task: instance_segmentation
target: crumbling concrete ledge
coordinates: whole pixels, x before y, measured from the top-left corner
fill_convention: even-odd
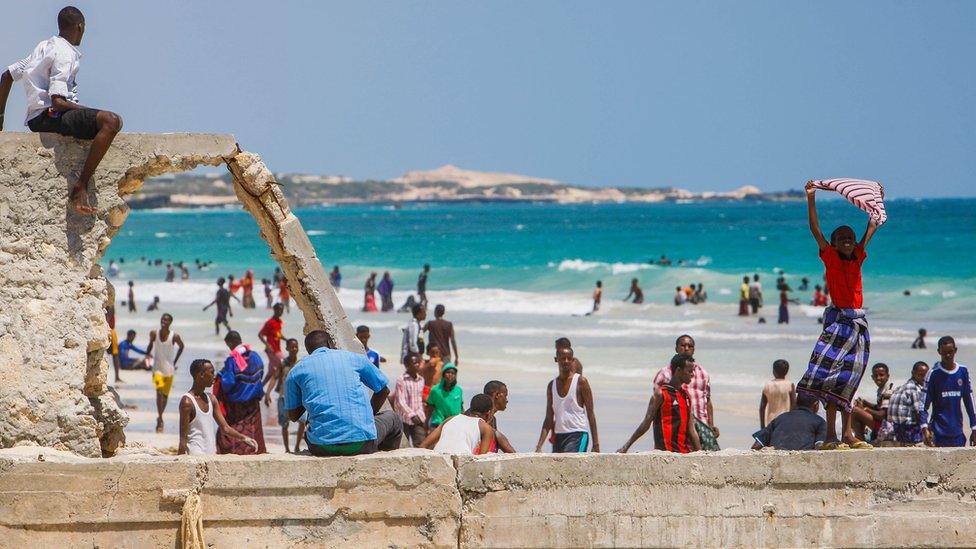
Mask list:
[[[257,222],[273,256],[281,265],[293,297],[305,316],[306,330],[327,329],[338,347],[363,352],[361,346],[300,223],[288,207],[275,179],[257,155],[241,151],[232,135],[162,134],[119,134],[93,177],[96,217],[79,216],[67,208],[67,192],[82,168],[90,143],[56,135],[1,132],[0,137],[0,448],[31,442],[88,456],[112,455],[123,441],[127,417],[107,393],[105,349],[110,345],[103,306],[114,302],[114,290],[104,277],[98,262],[130,211],[122,198],[139,189],[144,179],[165,173],[189,170],[202,165],[228,165],[238,197]]]
[[[205,458],[128,455],[105,459],[89,459],[24,447],[0,451],[0,545],[15,547],[173,547],[177,537],[182,499],[193,490],[201,494],[206,541],[216,547],[531,547],[687,546],[692,547],[976,547],[976,449],[891,449],[868,451],[790,453],[725,451],[712,454],[677,456],[664,453],[447,457],[418,449],[350,458],[315,458],[303,456],[220,456]]]

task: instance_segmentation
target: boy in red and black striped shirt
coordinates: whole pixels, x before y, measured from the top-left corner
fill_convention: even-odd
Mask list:
[[[690,398],[682,386],[690,382],[695,364],[693,356],[679,352],[672,359],[670,365],[672,375],[669,382],[655,387],[653,395],[649,402],[644,419],[624,446],[617,451],[625,454],[634,442],[644,435],[653,422],[654,428],[654,449],[678,453],[688,453],[701,450],[701,445],[694,424],[694,418],[691,412]]]

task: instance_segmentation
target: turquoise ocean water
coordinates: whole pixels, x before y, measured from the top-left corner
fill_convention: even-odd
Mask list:
[[[604,451],[619,447],[640,420],[647,404],[649,379],[671,358],[675,336],[692,333],[698,342],[695,358],[709,370],[724,447],[748,448],[755,428],[759,392],[775,359],[786,358],[792,366],[789,379],[798,382],[820,330],[817,307],[791,306],[792,323],[776,324],[775,278],[781,269],[795,289],[804,275],[817,282],[823,269],[807,227],[805,203],[588,204],[410,204],[398,209],[382,205],[304,208],[296,211],[327,270],[337,263],[345,274],[340,298],[352,323],[371,326],[372,346],[391,359],[382,367],[391,380],[400,372],[396,359],[406,315],[360,312],[362,284],[370,271],[390,271],[396,282],[395,303],[403,303],[425,261],[433,265],[428,286],[433,303],[444,303],[457,330],[463,374],[460,382],[468,398],[480,391],[486,381],[499,378],[509,384],[510,404],[503,419],[504,432],[520,450],[531,449],[538,435],[546,384],[555,373],[551,344],[556,337],[570,336],[594,387]],[[889,220],[872,241],[864,268],[865,299],[871,320],[872,360],[890,364],[894,380],[905,380],[915,360],[937,361],[933,347],[939,335],[954,334],[960,349],[959,361],[971,364],[976,341],[976,268],[971,252],[976,235],[976,200],[889,200]],[[253,268],[258,278],[271,276],[274,264],[252,218],[241,210],[133,211],[106,253],[105,260],[125,258],[115,282],[119,299],[125,299],[124,281],[134,279],[139,313],[118,309],[117,328],[138,330],[137,344],[146,345],[148,330],[158,325],[158,313],[144,313],[149,298],[159,294],[164,311],[174,313],[189,356],[222,360],[227,350],[212,330],[213,312],[200,309],[214,297],[214,278]],[[737,317],[737,289],[743,275],[759,273],[766,289],[765,325],[753,317]],[[819,210],[825,231],[847,222],[862,232],[867,216],[844,201],[824,199]],[[670,303],[675,286],[700,282],[710,294],[709,304],[676,308]],[[232,325],[253,339],[268,313],[260,299],[258,310],[235,309]],[[165,268],[148,266],[140,257],[190,263],[190,281],[163,282]],[[642,307],[621,303],[632,277],[639,278],[647,299]],[[591,308],[590,291],[598,278],[605,283],[605,303],[598,315],[582,316]],[[145,397],[131,396],[143,411],[154,407],[148,379],[133,378],[133,387],[145,388]],[[919,326],[929,329],[929,350],[914,350],[909,347]],[[287,334],[300,335],[302,316],[295,308],[286,318]],[[658,267],[647,263],[663,254],[688,266]],[[153,417],[148,411],[134,429],[152,433]],[[866,377],[858,395],[873,399],[874,385]],[[192,266],[195,259],[215,261],[213,268],[201,272]],[[179,390],[190,385],[189,375],[181,369]],[[813,291],[794,295],[807,303]],[[651,446],[646,436],[639,448]]]
[[[676,285],[703,282],[713,302],[736,301],[735,289],[743,274],[759,273],[770,289],[780,269],[795,289],[804,275],[818,282],[823,271],[808,229],[805,202],[771,203],[731,203],[592,204],[566,205],[539,203],[410,204],[399,208],[379,205],[302,208],[296,211],[326,268],[339,264],[344,276],[343,287],[359,288],[370,271],[390,270],[400,291],[413,287],[421,264],[431,263],[430,288],[442,290],[470,289],[471,300],[488,299],[479,289],[516,290],[541,295],[530,305],[533,312],[546,313],[545,294],[573,292],[588,293],[597,279],[603,280],[607,297],[626,294],[630,278],[638,277],[649,301],[668,302]],[[878,314],[897,318],[906,313],[949,320],[976,319],[976,265],[972,249],[976,235],[976,199],[904,200],[888,201],[889,220],[872,241],[864,271],[868,305]],[[190,262],[193,282],[254,268],[258,278],[270,275],[274,264],[248,213],[236,210],[133,211],[104,258],[124,258],[122,277],[144,280],[161,280],[162,269],[139,262],[141,257]],[[820,200],[821,226],[827,231],[844,222],[862,233],[866,216],[842,200]],[[209,272],[197,271],[191,264],[196,258],[216,263]],[[648,263],[665,253],[676,265],[662,268]],[[560,311],[558,299],[552,300],[553,312]],[[524,310],[513,302],[513,313]],[[797,294],[805,303],[809,295]],[[682,258],[688,266],[676,266]]]

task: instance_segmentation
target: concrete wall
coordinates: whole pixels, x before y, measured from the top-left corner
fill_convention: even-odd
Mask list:
[[[976,538],[976,450],[899,449],[791,454],[774,452],[673,456],[660,453],[556,456],[534,454],[477,458],[446,457],[415,449],[364,457],[323,459],[300,456],[223,456],[207,459],[131,455],[95,461],[26,446],[0,452],[0,545],[16,547],[173,547],[176,542],[182,499],[191,489],[201,493],[206,541],[214,547],[350,546],[363,547],[607,547],[612,546],[817,547],[975,546]]]
[[[305,316],[307,329],[327,329],[340,349],[363,350],[297,217],[291,213],[276,181],[257,155],[240,151],[233,136],[182,134],[119,134],[92,179],[97,216],[80,216],[67,208],[67,195],[86,158],[90,142],[53,135],[2,132],[0,136],[0,411],[0,448],[28,441],[89,456],[112,455],[123,441],[127,417],[106,392],[108,328],[103,306],[114,303],[113,291],[97,263],[129,213],[123,197],[138,190],[146,178],[165,173],[189,170],[201,165],[227,165],[233,176],[237,196],[256,220],[274,258],[280,262],[293,297]]]

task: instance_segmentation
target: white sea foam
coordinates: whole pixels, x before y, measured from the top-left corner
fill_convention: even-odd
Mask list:
[[[170,233],[164,232],[155,232],[154,235],[157,238],[168,238],[170,235]]]
[[[593,261],[588,261],[577,258],[575,259],[564,259],[557,265],[551,262],[547,265],[551,267],[557,267],[558,271],[573,271],[586,272],[598,269],[604,271],[609,271],[612,275],[631,273],[642,270],[653,269],[657,267],[651,264],[635,263],[626,263],[618,262],[612,263]]]
[[[309,236],[317,236],[328,235],[329,233],[328,231],[324,230],[316,230],[312,229],[314,230],[307,230],[306,233]]]

